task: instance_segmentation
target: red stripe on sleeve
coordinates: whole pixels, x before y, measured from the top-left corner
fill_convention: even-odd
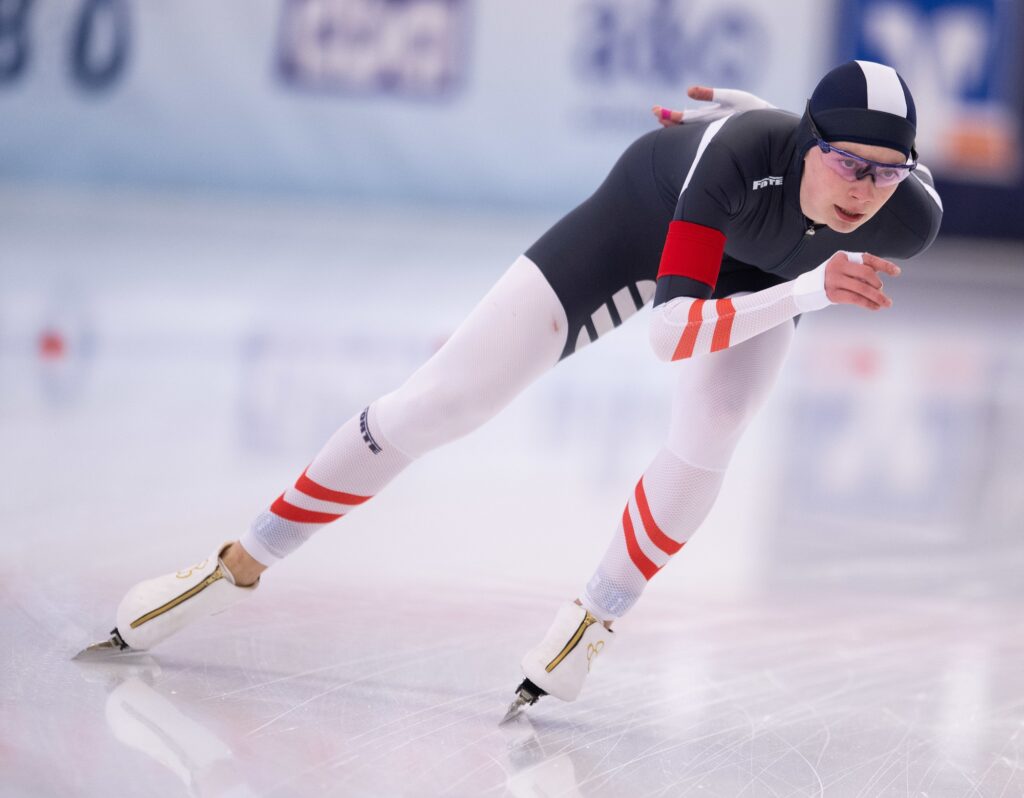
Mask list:
[[[637,484],[635,492],[636,501],[645,530],[649,538],[656,546],[667,554],[674,555],[683,547],[684,543],[675,541],[662,532],[654,520],[650,511],[643,486],[642,478]]]
[[[672,357],[672,361],[692,357],[702,321],[703,307],[706,300],[694,300],[689,309],[688,320]]]
[[[736,311],[731,300],[727,298],[716,300],[716,314],[718,318],[714,332],[710,351],[713,352],[728,348],[730,341],[732,326]]]
[[[659,567],[643,553],[637,541],[627,505],[624,511],[622,522],[624,530],[627,551],[633,563],[648,581],[658,572]]]
[[[726,239],[723,233],[710,227],[684,221],[672,221],[669,226],[659,268],[658,277],[673,275],[681,276],[702,282],[712,287],[716,284],[720,269]]]
[[[331,490],[315,482],[307,476],[308,467],[298,479],[295,484],[296,490],[313,498],[349,505],[358,505],[373,497],[367,496],[362,496]]]
[[[335,514],[311,511],[293,505],[285,500],[283,493],[271,506],[270,511],[284,519],[300,523],[309,523],[322,524],[329,523],[341,517],[344,514]]]

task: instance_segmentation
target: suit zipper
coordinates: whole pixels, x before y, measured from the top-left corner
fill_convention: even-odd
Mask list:
[[[776,266],[773,271],[780,271],[788,265],[801,251],[809,238],[815,235],[816,229],[813,223],[805,220],[807,225],[804,232],[803,236],[794,248],[781,263]]]

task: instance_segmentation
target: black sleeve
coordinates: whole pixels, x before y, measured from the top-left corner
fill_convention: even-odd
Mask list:
[[[684,296],[699,299],[710,299],[714,292],[714,287],[693,279],[677,275],[667,275],[658,277],[652,306],[657,306],[674,298]]]
[[[717,138],[712,138],[703,152],[697,155],[696,164],[688,174],[673,215],[673,222],[688,222],[716,230],[728,237],[732,221],[741,209],[744,196],[744,179],[730,149]],[[681,296],[705,299],[712,297],[715,286],[683,275],[674,274],[658,276],[653,306]]]

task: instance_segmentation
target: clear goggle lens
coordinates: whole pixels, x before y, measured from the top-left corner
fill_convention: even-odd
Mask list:
[[[844,179],[852,183],[870,175],[877,187],[889,187],[906,179],[917,166],[917,161],[909,161],[904,164],[888,164],[869,160],[836,148],[824,141],[819,139],[817,143],[823,154],[823,159],[830,168]]]

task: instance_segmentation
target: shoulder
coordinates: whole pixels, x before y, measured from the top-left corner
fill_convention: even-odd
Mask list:
[[[761,178],[769,174],[783,174],[792,156],[792,136],[800,120],[794,114],[773,109],[765,109],[736,114],[707,127],[695,164],[700,167],[694,177],[702,178],[701,182],[714,184],[731,183],[744,187],[752,180]]]
[[[749,111],[729,117],[712,143],[716,149],[728,152],[735,161],[742,166],[748,164],[760,166],[768,162],[789,158],[792,154],[792,138],[800,119],[792,113],[775,109]]]
[[[735,146],[760,142],[777,138],[785,140],[789,138],[799,124],[799,117],[791,112],[778,109],[761,109],[743,112],[729,117],[727,126],[728,132],[723,139]]]
[[[723,225],[736,220],[744,214],[750,198],[750,190],[761,181],[777,180],[779,185],[787,171],[793,150],[793,133],[799,122],[798,117],[783,111],[768,109],[737,114],[706,126],[680,198],[680,209],[686,214],[700,214],[713,207],[717,214],[716,224],[698,220],[703,224],[725,231]],[[772,200],[766,196],[761,204]]]
[[[934,182],[930,170],[922,164],[904,181],[878,214],[878,220],[883,229],[887,247],[895,257],[909,258],[922,252],[931,245],[938,233],[943,213],[942,201],[934,186]]]

